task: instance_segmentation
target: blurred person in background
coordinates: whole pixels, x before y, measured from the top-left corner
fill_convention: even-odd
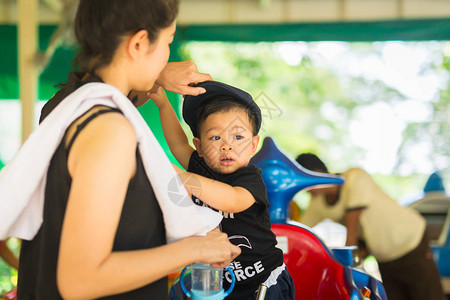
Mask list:
[[[439,300],[444,299],[438,271],[429,246],[429,239],[425,230],[425,220],[417,211],[400,205],[383,191],[374,181],[368,173],[359,168],[352,168],[338,174],[344,177],[345,181],[343,185],[312,188],[307,191],[311,194],[310,205],[300,218],[300,222],[312,228],[326,218],[342,224],[347,228],[346,246],[355,245],[373,255],[377,260],[385,289],[389,300],[413,299],[422,300]],[[329,173],[327,167],[315,154],[309,153],[299,154],[296,161],[305,168],[316,172]]]

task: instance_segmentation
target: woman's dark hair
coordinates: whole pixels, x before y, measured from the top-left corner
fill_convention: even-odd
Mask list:
[[[196,115],[197,123],[197,130],[198,136],[200,133],[200,129],[205,120],[211,115],[220,112],[227,112],[235,109],[239,110],[243,110],[247,115],[250,122],[251,127],[251,131],[254,136],[258,134],[257,129],[257,122],[256,117],[250,106],[244,104],[240,101],[233,98],[229,96],[225,96],[216,97],[208,101],[198,110]]]
[[[315,154],[309,153],[304,153],[297,156],[296,160],[300,165],[309,170],[328,173],[328,170],[326,166]]]
[[[116,50],[121,42],[122,38],[129,34],[133,34],[141,30],[147,30],[150,42],[155,41],[158,37],[160,30],[168,27],[175,20],[178,13],[178,6],[179,0],[80,0],[74,24],[75,35],[80,47],[79,51],[73,63],[80,71],[91,72],[110,63]]]

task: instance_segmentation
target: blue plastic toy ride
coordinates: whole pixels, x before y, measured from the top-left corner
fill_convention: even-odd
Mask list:
[[[311,299],[372,299],[383,300],[387,298],[383,286],[380,281],[365,273],[354,268],[352,252],[352,247],[341,247],[337,249],[330,249],[305,225],[288,220],[287,211],[290,202],[295,194],[301,190],[312,186],[336,184],[342,184],[345,180],[340,176],[314,172],[307,170],[281,152],[276,145],[272,138],[268,137],[264,140],[261,150],[252,158],[251,163],[262,169],[262,176],[265,183],[270,204],[269,208],[272,225],[272,229],[283,248],[284,260],[293,279],[296,292],[296,299],[306,300]]]

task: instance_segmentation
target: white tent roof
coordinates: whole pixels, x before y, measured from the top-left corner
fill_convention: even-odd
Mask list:
[[[279,23],[302,22],[365,21],[428,18],[445,18],[450,17],[450,0],[444,0],[309,0],[181,0],[178,24],[199,24],[224,23],[228,24],[251,23]],[[40,0],[38,16],[40,23],[49,24],[56,23],[64,16],[60,13],[64,4],[75,0]],[[17,22],[18,17],[17,0],[0,0],[0,24],[12,24]]]

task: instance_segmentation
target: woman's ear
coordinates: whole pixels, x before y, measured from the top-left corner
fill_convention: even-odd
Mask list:
[[[260,136],[259,135],[255,135],[252,139],[252,145],[251,143],[252,148],[251,155],[253,156],[255,154],[259,144],[260,138]]]
[[[201,142],[199,138],[195,137],[193,139],[193,143],[200,157],[204,156],[203,155],[202,151]]]
[[[142,53],[146,53],[149,46],[150,46],[150,42],[148,38],[148,32],[145,30],[141,30],[131,36],[128,41],[127,48],[129,54],[132,58],[136,58]]]

